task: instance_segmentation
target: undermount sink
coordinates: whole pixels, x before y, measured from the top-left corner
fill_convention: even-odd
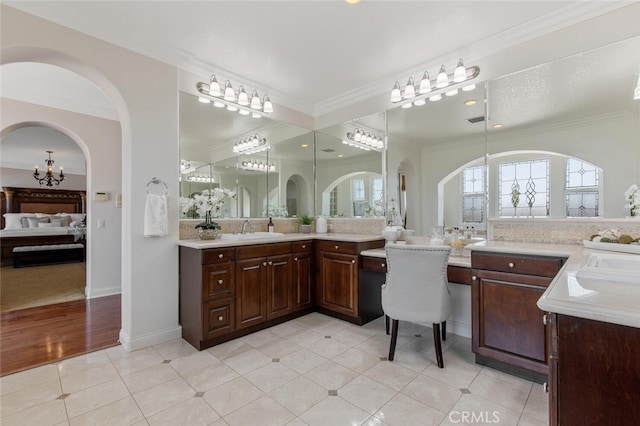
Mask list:
[[[235,241],[248,240],[259,239],[280,237],[285,235],[283,233],[257,232],[252,233],[238,234],[220,234],[219,238],[223,240],[237,240]]]
[[[640,256],[631,254],[593,253],[589,255],[585,264],[576,274],[578,281],[583,280],[599,280],[605,282],[621,282],[640,285]]]

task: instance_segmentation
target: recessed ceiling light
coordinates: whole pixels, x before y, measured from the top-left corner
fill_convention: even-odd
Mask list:
[[[300,146],[304,148],[308,147],[308,144],[303,144]]]
[[[341,158],[343,157],[343,154],[338,154],[338,157]]]
[[[470,99],[468,100],[467,100],[463,103],[467,106],[471,106],[476,104],[477,102],[478,101],[474,99]]]
[[[502,128],[503,126],[503,124],[501,124],[497,123],[499,124],[495,124],[494,123],[493,128],[499,129],[497,128]]]
[[[360,2],[360,0],[344,0],[349,4],[356,4]]]

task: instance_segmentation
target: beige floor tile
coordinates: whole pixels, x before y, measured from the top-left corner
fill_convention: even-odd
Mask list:
[[[122,378],[124,382],[132,394],[135,394],[158,385],[162,383],[176,379],[180,376],[170,364],[158,364],[151,367],[146,368],[127,375],[123,375]]]
[[[348,345],[335,340],[331,338],[323,338],[309,345],[308,344],[308,348],[314,352],[326,358],[332,358],[348,350],[351,346]]]
[[[223,418],[219,418],[219,419],[209,424],[208,426],[228,426],[228,424]]]
[[[390,336],[380,334],[374,336],[355,346],[357,348],[366,352],[370,353],[379,357],[387,357],[389,352],[390,342]],[[408,343],[410,339],[408,337],[404,337],[398,336],[397,347],[398,349]]]
[[[201,351],[183,357],[171,360],[170,364],[180,375],[185,376],[189,374],[203,369],[220,362],[220,361],[207,351]]]
[[[132,373],[162,363],[164,359],[152,348],[146,348],[131,352],[127,352],[122,346],[117,346],[106,350],[106,352],[116,368],[121,375],[131,374]]]
[[[223,360],[226,364],[240,374],[245,374],[255,369],[270,363],[272,362],[272,358],[270,358],[255,349],[249,350],[233,357]]]
[[[350,369],[355,371],[360,374],[374,366],[380,361],[380,357],[374,355],[356,348],[350,348],[350,349],[333,358],[333,361]]]
[[[458,425],[462,424],[469,425],[477,425],[496,424],[508,426],[515,426],[520,416],[519,413],[484,399],[476,395],[470,394],[464,394],[458,401],[451,410],[445,417],[441,425]]]
[[[460,389],[450,386],[424,375],[418,375],[415,379],[404,388],[401,393],[415,399],[420,402],[430,406],[441,412],[445,413],[449,411],[462,395]]]
[[[295,419],[288,423],[287,422],[287,426],[308,426],[308,424],[298,417],[295,418]]]
[[[48,382],[58,380],[59,376],[58,371],[55,365],[51,364],[8,375],[0,378],[0,394],[3,395],[11,393]]]
[[[524,414],[522,414],[517,424],[519,426],[546,426],[550,423],[547,421],[541,421],[536,418],[530,417]]]
[[[224,417],[224,420],[231,426],[255,426],[256,424],[267,425],[285,425],[295,418],[294,414],[269,397],[264,396],[246,405]]]
[[[163,383],[134,395],[135,400],[145,416],[149,417],[172,406],[185,401],[194,396],[195,392],[191,386],[181,378]]]
[[[59,379],[55,379],[13,392],[2,396],[0,400],[0,411],[3,417],[7,416],[20,411],[54,400],[59,397],[62,393],[61,387]]]
[[[488,367],[484,366],[480,372],[480,374],[506,382],[510,383],[512,385],[524,388],[528,391],[532,388],[532,382],[523,378],[508,374],[498,370]]]
[[[389,387],[398,391],[408,384],[418,373],[412,370],[394,364],[393,362],[385,361],[377,364],[364,373],[365,376],[384,384]]]
[[[114,366],[110,363],[102,365],[96,366],[88,369],[82,370],[72,374],[66,374],[61,377],[62,390],[66,393],[75,393],[102,383],[108,382],[114,380],[120,379],[120,376]]]
[[[309,348],[309,346],[322,339],[324,339],[324,335],[319,333],[312,330],[303,329],[300,331],[295,332],[285,337],[289,340],[301,346]]]
[[[57,364],[58,371],[61,377],[99,366],[110,364],[111,360],[108,356],[105,350],[89,353],[84,355],[64,360]]]
[[[332,396],[326,398],[304,413],[299,417],[310,426],[325,426],[329,425],[334,426],[345,426],[360,425],[370,417],[368,413],[338,396]]]
[[[223,343],[212,347],[206,350],[219,360],[223,361],[227,359],[243,353],[254,348],[243,341],[239,339],[235,339],[228,342]]]
[[[393,363],[400,366],[410,369],[417,372],[421,372],[434,362],[436,362],[435,356],[433,359],[422,352],[417,352],[403,347],[396,350],[394,357]]]
[[[534,383],[526,403],[522,415],[544,423],[548,423],[549,415],[549,394],[544,392],[542,389],[542,385]]]
[[[398,394],[375,413],[375,417],[392,426],[417,426],[438,425],[444,417],[444,413],[402,394]]]
[[[482,368],[481,366],[444,355],[444,368],[440,368],[434,364],[429,365],[422,373],[443,383],[448,384],[457,388],[468,388],[478,375]]]
[[[328,397],[328,393],[326,389],[310,380],[304,377],[299,377],[289,382],[276,388],[269,393],[269,396],[296,415],[300,415],[322,400]]]
[[[263,392],[243,377],[239,377],[218,387],[206,392],[203,397],[221,416],[225,416],[243,406],[263,396]]]
[[[368,335],[354,332],[351,328],[341,328],[335,333],[330,335],[333,337],[331,338],[336,340],[349,346],[354,346],[359,344],[370,338],[372,336]]]
[[[214,364],[207,367],[201,370],[197,370],[190,373],[183,378],[197,391],[206,391],[239,377],[239,374],[225,364],[219,361]]]
[[[273,362],[264,366],[254,370],[244,375],[245,378],[266,393],[300,376],[299,374],[278,362]]]
[[[153,346],[156,351],[163,359],[167,360],[171,360],[189,355],[198,352],[197,349],[192,346],[186,341],[182,339],[177,339],[172,341]]]
[[[131,396],[129,396],[99,408],[93,410],[86,413],[70,419],[70,426],[111,426],[116,424],[121,425],[131,425],[144,420],[144,416]]]
[[[522,413],[529,394],[530,393],[531,383],[529,383],[529,388],[524,387],[520,384],[516,385],[509,381],[509,382],[480,373],[468,388],[472,394],[476,395],[517,412]]]
[[[375,413],[394,396],[396,395],[397,391],[364,376],[359,376],[338,391],[338,395],[348,401],[370,414],[370,415]]]
[[[265,330],[258,331],[242,337],[240,338],[241,340],[255,348],[263,345],[268,343],[273,340],[278,339],[276,338],[280,337],[273,333],[268,329],[263,329]]]
[[[315,368],[304,374],[304,376],[327,389],[328,390],[337,390],[358,376],[356,372],[332,361],[327,361],[326,363],[322,364]]]
[[[194,397],[160,412],[148,418],[148,423],[152,426],[174,426],[178,425],[199,426],[205,426],[221,418],[206,402],[203,398]]]
[[[327,361],[327,359],[305,348],[300,348],[300,349],[281,358],[280,359],[280,363],[292,369],[300,374],[303,374],[320,365]]]
[[[67,416],[64,401],[60,400],[51,400],[14,413],[4,417],[4,411],[0,423],[4,426],[20,426],[31,425],[46,426],[55,425],[61,422],[67,422]]]
[[[269,331],[276,335],[280,337],[285,337],[290,335],[296,332],[303,330],[303,328],[297,325],[292,321],[288,321],[270,328],[269,327]]]
[[[256,348],[261,352],[267,356],[273,358],[281,358],[298,350],[303,348],[298,345],[290,341],[283,338],[276,337],[267,343]]]
[[[72,418],[104,406],[124,398],[130,395],[128,390],[120,378],[103,383],[67,396],[64,400],[66,405],[68,417]]]

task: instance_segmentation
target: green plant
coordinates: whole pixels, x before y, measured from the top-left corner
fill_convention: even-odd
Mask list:
[[[313,223],[314,219],[314,217],[313,216],[309,216],[305,214],[303,214],[298,216],[298,220],[300,224],[305,225],[310,225]]]
[[[216,222],[212,221],[211,216],[211,212],[207,211],[205,215],[205,221],[196,225],[195,228],[197,229],[201,228],[202,229],[220,229],[220,225]]]

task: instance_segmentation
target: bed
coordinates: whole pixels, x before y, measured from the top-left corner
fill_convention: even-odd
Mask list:
[[[3,191],[0,195],[2,208],[0,238],[2,266],[11,265],[13,261],[13,252],[16,247],[53,245],[84,243],[86,217],[85,213],[86,191],[32,188],[3,187]],[[29,222],[28,218],[35,219]],[[47,225],[38,225],[43,222]]]

